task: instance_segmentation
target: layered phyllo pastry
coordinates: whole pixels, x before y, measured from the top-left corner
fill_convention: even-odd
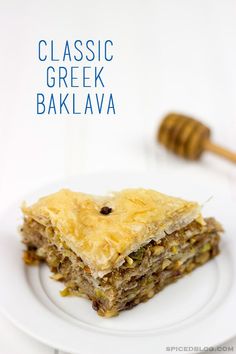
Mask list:
[[[154,190],[140,189],[127,189],[104,196],[96,196],[63,189],[56,193],[42,198],[37,202],[30,206],[23,205],[24,222],[21,228],[22,239],[26,247],[23,258],[26,264],[37,264],[41,262],[46,262],[52,271],[54,279],[63,282],[65,287],[61,292],[61,296],[82,296],[91,300],[93,308],[99,315],[107,317],[115,316],[121,311],[131,308],[150,299],[167,285],[174,282],[217,255],[219,251],[219,243],[222,226],[213,218],[202,218],[200,204],[162,194]]]

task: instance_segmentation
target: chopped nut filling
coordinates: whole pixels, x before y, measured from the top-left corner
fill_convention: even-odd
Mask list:
[[[54,280],[63,281],[66,287],[60,292],[61,296],[69,296],[74,295],[89,298],[92,302],[93,308],[102,316],[109,317],[117,315],[120,311],[131,308],[151,298],[163,288],[206,262],[211,258],[218,254],[219,234],[222,230],[220,225],[212,218],[206,219],[204,224],[200,224],[194,221],[186,227],[165,237],[157,242],[153,240],[144,246],[126,256],[125,261],[122,265],[103,277],[96,279],[92,277],[90,269],[73,251],[68,248],[62,247],[61,242],[53,228],[46,227],[28,217],[23,225],[22,236],[28,250],[24,252],[24,260],[26,264],[34,264],[40,261],[45,261],[50,266]],[[104,216],[109,211],[106,210]]]

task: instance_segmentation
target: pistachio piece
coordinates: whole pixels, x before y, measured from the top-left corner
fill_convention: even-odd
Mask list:
[[[190,243],[192,244],[196,242],[196,238],[195,237],[191,237],[193,238],[190,238]]]
[[[64,288],[64,289],[60,291],[60,295],[63,297],[69,296],[71,294],[69,288],[65,287],[67,288]]]
[[[101,299],[104,298],[105,299],[106,298],[105,294],[101,289],[97,288],[96,287],[95,292],[96,297]]]
[[[162,252],[163,254],[164,248],[163,246],[154,246],[153,249],[153,254],[156,255],[160,255]]]
[[[155,294],[154,290],[152,289],[148,292],[147,296],[148,298],[152,298]]]
[[[191,264],[188,264],[186,268],[187,272],[191,272],[195,267],[195,264],[193,263],[189,263]]]
[[[137,250],[138,251],[132,253],[131,256],[134,261],[136,261],[140,262],[142,259],[144,255],[145,251],[144,247],[141,247],[141,248]]]
[[[209,251],[211,248],[211,244],[209,243],[207,243],[203,245],[200,251],[202,253]]]
[[[204,264],[210,257],[210,253],[209,252],[205,252],[203,253],[196,258],[196,262],[200,264]]]
[[[63,275],[59,273],[54,273],[56,274],[52,274],[50,278],[56,280],[61,280],[63,277]]]
[[[178,248],[176,246],[172,246],[171,248],[171,252],[174,254],[177,254],[178,252]]]
[[[181,260],[177,260],[174,265],[175,270],[176,269],[180,268],[183,263],[183,261]]]
[[[172,262],[168,259],[165,259],[162,264],[162,270],[163,270],[168,267],[171,263]]]
[[[131,257],[127,256],[125,259],[128,264],[128,265],[132,265],[134,261],[133,260]]]

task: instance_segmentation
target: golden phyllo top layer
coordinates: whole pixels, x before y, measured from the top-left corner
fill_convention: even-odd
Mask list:
[[[56,193],[42,198],[36,203],[29,207],[23,205],[22,210],[26,217],[30,217],[46,227],[53,228],[54,233],[65,246],[70,248],[89,266],[94,277],[101,277],[123,263],[126,256],[139,248],[153,239],[157,240],[187,225],[200,216],[200,208],[198,204],[162,194],[153,190],[141,189],[127,189],[112,194],[106,197],[99,197],[63,189]]]

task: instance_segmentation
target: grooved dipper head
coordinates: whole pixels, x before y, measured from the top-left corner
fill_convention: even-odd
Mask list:
[[[157,137],[158,141],[162,144],[169,150],[178,155],[191,160],[195,160],[199,158],[204,150],[204,142],[209,139],[210,135],[210,129],[206,126],[200,122],[190,117],[181,114],[171,113],[164,118],[159,127]]]

